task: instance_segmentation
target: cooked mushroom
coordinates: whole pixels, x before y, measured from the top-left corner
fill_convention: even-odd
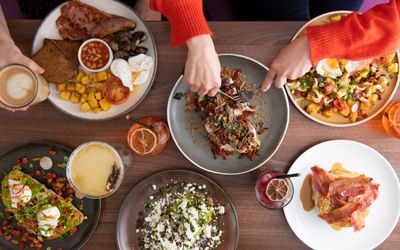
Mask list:
[[[121,51],[117,51],[114,53],[114,57],[116,58],[120,58],[125,59],[129,58],[129,56],[130,56],[128,52],[123,50],[119,50]]]
[[[112,50],[114,51],[118,51],[120,48],[119,49],[119,44],[115,41],[110,41],[109,44]]]
[[[125,51],[129,52],[131,49],[131,44],[130,42],[126,42],[124,43],[120,43],[120,48]]]
[[[144,47],[137,47],[135,50],[136,53],[139,54],[146,54],[148,49]]]
[[[126,42],[130,40],[132,35],[128,32],[118,32],[117,35],[117,40],[121,42]]]
[[[139,42],[139,43],[144,41],[146,38],[146,37],[145,33],[141,31],[136,31],[138,32],[134,32],[132,35],[132,39],[134,40],[138,40]]]

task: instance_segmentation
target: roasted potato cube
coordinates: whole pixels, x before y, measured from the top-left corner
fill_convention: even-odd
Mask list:
[[[96,92],[96,88],[94,87],[89,87],[86,89],[86,93],[89,93],[87,94],[91,93],[95,93]]]
[[[84,75],[81,79],[81,80],[80,84],[81,83],[84,85],[88,85],[90,82],[89,76],[88,75]]]
[[[89,94],[85,93],[81,95],[80,99],[80,103],[83,103],[87,101],[88,99],[88,95]]]
[[[395,58],[396,53],[392,53],[387,55],[386,56],[386,62],[387,64],[391,64],[393,60],[394,56]]]
[[[80,97],[79,93],[75,92],[72,92],[70,96],[70,100],[71,102],[77,104],[75,103],[79,103],[80,99]]]
[[[335,112],[331,109],[327,109],[323,111],[322,114],[323,115],[328,118],[332,117],[334,113]]]
[[[97,78],[96,74],[94,73],[90,75],[89,76],[90,82],[93,83],[97,82],[98,81]]]
[[[95,99],[100,100],[102,99],[102,92],[100,91],[96,91],[95,95]]]
[[[89,102],[85,102],[81,104],[80,108],[82,112],[87,112],[91,109],[88,103]]]
[[[77,83],[81,83],[82,79],[85,75],[85,72],[83,70],[79,69],[77,74],[76,77],[75,82]]]
[[[392,63],[392,64],[387,67],[389,68],[387,68],[389,73],[397,73],[398,71],[398,63]]]
[[[67,83],[66,86],[66,90],[71,91],[75,91],[76,87],[75,83]]]
[[[95,92],[90,91],[88,94],[88,100],[96,100],[95,93]]]
[[[100,108],[96,108],[92,110],[96,113],[98,113],[102,111],[102,109]]]
[[[62,84],[58,84],[57,83],[56,88],[58,92],[65,91],[66,89],[66,83],[60,83]]]
[[[100,82],[98,82],[95,84],[95,88],[100,89],[102,89],[104,85],[104,83]]]
[[[375,94],[371,94],[368,98],[371,103],[371,104],[375,104],[377,102],[378,98],[378,94],[377,94],[373,93]]]
[[[84,94],[86,91],[86,86],[82,84],[78,83],[76,85],[76,92],[78,92],[80,94]]]
[[[97,108],[99,108],[99,104],[97,100],[95,99],[88,99],[88,103],[91,109],[93,110]]]
[[[102,110],[106,111],[110,109],[112,105],[111,104],[110,102],[105,99],[103,99],[99,101],[99,104]]]
[[[107,72],[105,71],[101,71],[96,74],[98,82],[99,81],[104,81],[108,79],[107,76]]]
[[[344,108],[343,110],[339,111],[340,114],[346,117],[352,112],[350,111],[349,107]]]
[[[351,122],[356,122],[358,117],[358,113],[352,113],[351,112],[350,117]]]
[[[61,99],[68,100],[70,99],[71,93],[70,91],[63,91],[59,93],[59,96]]]
[[[338,14],[331,16],[330,19],[332,22],[336,22],[341,20],[342,17],[341,14]]]
[[[363,69],[360,73],[359,77],[360,76],[362,78],[366,78],[368,76],[369,70],[367,69]]]
[[[372,104],[368,101],[366,102],[362,102],[360,106],[360,109],[364,111],[366,111],[370,109],[371,105]]]
[[[306,112],[310,114],[314,114],[316,113],[320,110],[320,106],[316,104],[312,103],[308,105],[306,111],[308,111]]]

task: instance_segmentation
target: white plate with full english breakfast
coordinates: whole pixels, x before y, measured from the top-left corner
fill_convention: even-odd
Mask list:
[[[33,59],[45,69],[44,77],[50,84],[50,90],[49,101],[61,111],[76,118],[88,120],[106,120],[115,118],[127,113],[139,105],[149,91],[154,81],[157,65],[157,52],[155,42],[151,32],[142,19],[128,6],[117,1],[107,0],[102,1],[90,0],[65,2],[56,8],[44,19],[35,36],[32,49]]]

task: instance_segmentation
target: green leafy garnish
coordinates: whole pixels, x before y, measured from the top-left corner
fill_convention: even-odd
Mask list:
[[[177,100],[181,100],[181,99],[183,96],[183,92],[177,92],[173,98]]]

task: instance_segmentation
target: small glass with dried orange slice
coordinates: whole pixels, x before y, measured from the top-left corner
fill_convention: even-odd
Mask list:
[[[127,140],[129,146],[133,151],[139,155],[145,156],[156,155],[161,153],[165,147],[170,137],[169,127],[163,122],[161,118],[156,116],[147,116],[140,118],[140,121],[150,127],[144,127],[143,125],[136,123],[133,124],[128,133]]]
[[[388,134],[394,137],[400,138],[400,101],[396,101],[398,102],[393,102],[388,105],[385,109],[382,118],[382,124],[384,128],[387,133]]]
[[[258,178],[256,183],[255,190],[256,197],[260,204],[265,207],[271,209],[278,209],[282,208],[288,204],[292,200],[293,194],[293,184],[289,178],[277,178],[286,174],[278,171],[262,172]]]

